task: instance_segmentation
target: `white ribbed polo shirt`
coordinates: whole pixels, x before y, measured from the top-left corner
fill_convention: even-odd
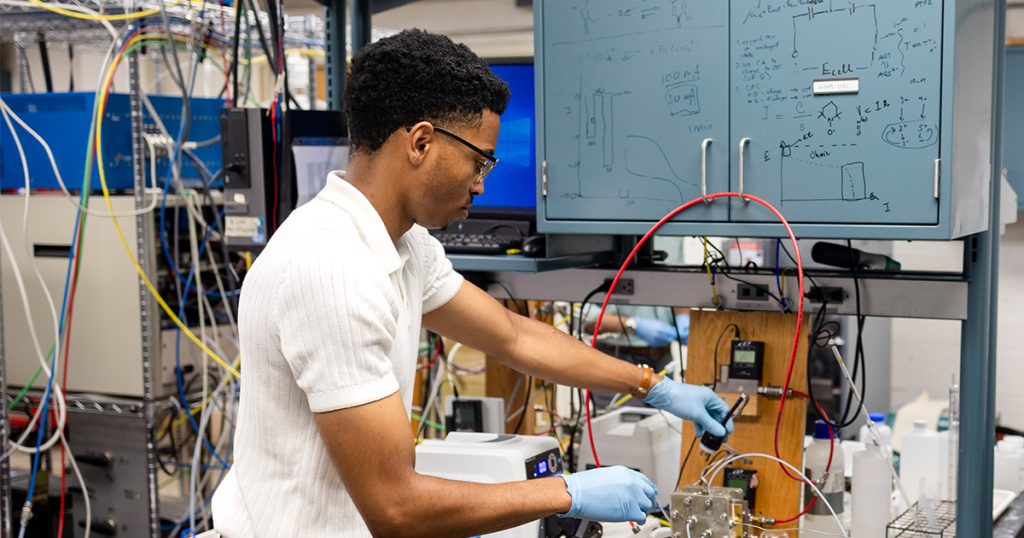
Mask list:
[[[268,243],[244,279],[239,306],[239,328],[242,362],[241,392],[232,468],[212,498],[215,528],[226,537],[366,537],[371,535],[344,487],[319,434],[313,414],[366,404],[399,391],[410,410],[422,315],[445,304],[458,292],[463,280],[444,255],[443,247],[423,228],[415,225],[394,244],[377,212],[363,194],[343,178],[343,172],[331,172],[325,188],[315,198],[293,212]]]

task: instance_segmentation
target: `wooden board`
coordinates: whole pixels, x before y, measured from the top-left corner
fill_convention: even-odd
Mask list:
[[[511,410],[507,417],[506,432],[512,434],[516,433],[531,435],[537,431],[536,413],[533,408],[533,403],[541,393],[540,380],[526,376],[504,365],[490,356],[486,356],[486,370],[485,391],[487,396],[503,398],[506,403],[506,408]],[[542,322],[550,324],[553,318],[551,314],[542,312],[543,301],[516,301],[508,300],[502,301],[505,307],[517,313],[525,315]],[[530,400],[529,409],[525,409],[526,416],[521,423],[518,416],[513,418],[512,415],[526,404],[527,396]],[[534,387],[527,387],[527,382],[530,378]],[[515,391],[516,383],[520,384],[519,390]]]
[[[755,312],[725,312],[693,310],[691,314],[686,379],[687,383],[711,385],[715,379],[714,348],[720,334],[733,323],[739,326],[741,339],[763,341],[765,345],[762,385],[780,387],[784,385],[794,335],[796,316],[777,313]],[[778,463],[762,458],[754,458],[750,464],[736,463],[731,466],[757,471],[759,482],[753,514],[781,519],[791,517],[800,512],[801,483],[787,477]],[[780,403],[779,398],[759,398],[756,417],[747,413],[734,421],[736,431],[726,442],[740,453],[756,452],[774,455],[773,440],[776,419]],[[806,404],[804,399],[792,398],[786,402],[779,439],[781,457],[798,468],[802,467]],[[793,371],[791,388],[805,392],[808,337],[805,322]],[[696,483],[707,461],[699,447],[695,446],[682,472],[681,486]],[[722,337],[718,355],[720,364],[729,362],[732,328],[727,335]],[[684,425],[681,462],[685,459],[694,435],[692,423],[686,421]],[[721,393],[728,402],[734,400],[735,395]],[[713,485],[722,485],[721,473]]]

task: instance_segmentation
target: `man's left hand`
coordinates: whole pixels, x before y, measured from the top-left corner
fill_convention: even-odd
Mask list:
[[[681,383],[665,377],[649,391],[643,401],[658,409],[669,412],[681,418],[693,421],[696,434],[699,438],[706,430],[717,436],[723,437],[734,432],[732,418],[723,426],[720,421],[728,414],[729,408],[727,404],[710,389],[706,387]]]

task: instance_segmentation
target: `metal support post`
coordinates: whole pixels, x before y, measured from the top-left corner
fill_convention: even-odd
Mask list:
[[[343,106],[342,99],[345,82],[345,72],[347,65],[346,20],[344,0],[330,0],[325,9],[326,32],[326,76],[328,109],[335,110],[342,110]]]
[[[363,47],[371,42],[372,35],[371,12],[370,0],[349,0],[349,5],[351,13],[351,43],[353,55],[359,52]]]
[[[960,425],[958,461],[969,465],[961,464],[958,469],[957,536],[992,536],[993,475],[995,434],[995,406],[996,388],[998,283],[1002,141],[1002,110],[1005,22],[1005,3],[996,3],[995,9],[992,111],[992,179],[990,186],[988,230],[966,239],[964,270],[969,279],[968,298],[968,316],[962,325],[960,380]]]
[[[30,77],[27,57],[26,40],[23,33],[19,33],[15,35],[14,42],[18,64],[19,78],[19,93],[28,93],[30,90],[29,77]]]
[[[11,479],[9,458],[4,458],[0,463],[0,538],[12,538],[12,523],[13,519],[11,490],[10,485]],[[5,362],[3,332],[0,329],[0,446],[5,451],[7,450],[9,435],[9,419],[7,411],[7,392],[5,372]],[[0,327],[3,327],[2,310],[0,307]],[[0,286],[0,304],[2,304],[2,286]]]
[[[141,326],[141,355],[143,363],[143,399],[142,403],[146,434],[146,451],[149,536],[160,538],[159,506],[156,453],[154,430],[153,380],[150,357],[153,352],[153,330],[159,331],[159,324],[154,324],[152,318],[152,304],[146,284],[139,278],[139,302]],[[139,209],[146,207],[145,180],[146,176],[140,77],[138,52],[132,52],[128,58],[130,82],[130,103],[135,206]],[[147,212],[142,212],[136,216],[137,233],[136,242],[137,249],[136,256],[145,274],[152,275],[149,247],[152,235],[152,215]]]
[[[308,86],[307,91],[310,110],[315,110],[317,101],[317,63],[315,57],[311,56],[307,58],[307,65],[308,71],[307,82]],[[304,29],[307,38],[316,39],[317,35],[314,29],[314,16],[307,16],[304,20]]]

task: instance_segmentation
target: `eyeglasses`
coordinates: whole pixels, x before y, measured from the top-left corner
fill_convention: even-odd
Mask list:
[[[478,162],[477,169],[477,184],[482,183],[499,161],[499,159],[479,148],[478,147],[452,132],[440,127],[434,126],[434,130],[462,144],[483,158],[484,162]],[[411,131],[411,127],[407,127],[407,131]]]

